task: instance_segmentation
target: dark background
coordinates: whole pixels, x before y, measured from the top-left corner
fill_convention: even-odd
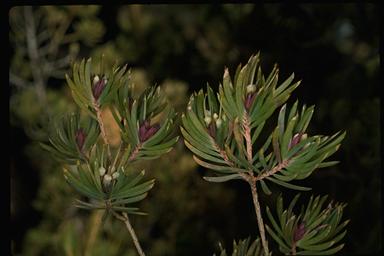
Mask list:
[[[276,62],[280,68],[280,78],[284,79],[294,72],[297,79],[302,79],[302,83],[288,102],[293,103],[295,99],[308,105],[316,104],[315,112],[309,128],[310,133],[331,134],[340,130],[347,130],[347,135],[340,149],[332,158],[341,162],[336,166],[319,170],[303,182],[308,186],[313,186],[313,194],[329,194],[329,198],[348,203],[343,217],[351,220],[345,240],[345,247],[339,255],[372,255],[381,251],[381,185],[379,147],[380,143],[379,108],[379,6],[372,4],[273,4],[222,5],[167,5],[101,6],[92,18],[103,24],[104,30],[96,41],[90,43],[79,39],[79,58],[104,52],[112,59],[116,58],[134,68],[145,69],[149,84],[160,84],[169,79],[185,82],[188,86],[188,94],[205,87],[207,82],[217,90],[225,65],[233,75],[238,63],[246,63],[251,54],[261,52],[263,71],[268,74]],[[40,170],[44,162],[43,151],[36,151],[32,136],[28,130],[41,109],[29,114],[29,106],[20,109],[20,105],[27,104],[25,98],[19,99],[24,90],[11,85],[10,99],[18,97],[20,104],[11,105],[11,203],[12,247],[15,255],[46,255],[50,242],[41,237],[57,232],[53,223],[59,223],[61,214],[45,213],[55,203],[43,196],[57,185],[47,186],[47,177]],[[204,205],[206,211],[186,208],[181,212],[183,221],[173,239],[173,251],[168,255],[211,255],[217,247],[215,243],[219,237],[229,247],[232,240],[256,235],[257,229],[248,188],[243,184],[234,181],[227,184],[208,184],[203,187],[208,190],[197,192],[209,194],[212,187],[221,187],[216,197],[209,198],[215,206]],[[21,45],[11,36],[12,57],[10,70],[30,81],[34,81],[28,72],[28,57],[23,58],[17,55]],[[46,85],[58,97],[64,97],[64,80],[60,78],[48,78]],[[159,221],[155,226],[143,246],[149,250],[153,241],[162,236],[167,225]],[[205,170],[192,171],[191,183],[179,185],[192,193]],[[273,188],[284,193],[288,201],[295,193],[287,189]],[[75,22],[82,17],[73,19],[68,29],[68,34],[76,30]],[[171,222],[178,222],[178,210]],[[169,185],[170,195],[177,184]],[[216,233],[209,235],[208,229],[214,229]],[[198,195],[187,200],[200,200]],[[24,59],[25,67],[17,63]],[[171,206],[169,211],[161,214],[172,214]],[[260,199],[269,202],[265,195]],[[93,32],[89,27],[89,38]],[[30,100],[38,105],[42,102]],[[35,229],[32,235],[25,235]],[[182,197],[174,201],[186,200]]]

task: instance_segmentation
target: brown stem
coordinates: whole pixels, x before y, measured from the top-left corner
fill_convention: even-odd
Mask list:
[[[288,166],[289,162],[289,160],[284,160],[284,161],[276,166],[270,170],[262,173],[258,176],[257,175],[256,180],[261,180],[278,172],[284,168]]]
[[[93,106],[96,112],[97,118],[98,123],[99,123],[101,134],[105,144],[107,145],[107,150],[109,159],[111,160],[112,158],[110,149],[110,145],[108,139],[106,135],[106,133],[104,125],[102,118],[101,111],[99,106],[97,102],[95,100],[93,103]]]
[[[292,254],[290,255],[296,255],[296,243],[293,243],[291,250],[291,252]]]
[[[250,122],[247,113],[245,112],[243,119],[243,126],[246,143],[246,148],[248,161],[251,165],[252,163],[252,144],[251,133]]]
[[[112,213],[115,217],[123,222],[125,222],[124,223],[132,238],[135,246],[139,255],[141,256],[145,256],[145,255],[141,247],[137,237],[133,228],[130,223],[128,216],[126,213],[122,213],[123,216],[120,215],[114,211],[112,211]]]
[[[139,144],[137,144],[133,151],[131,153],[130,157],[128,158],[128,162],[133,161],[137,155],[140,150],[140,149],[142,145],[140,142]]]
[[[267,256],[269,255],[269,251],[267,242],[265,236],[265,232],[264,225],[261,213],[260,205],[258,200],[258,196],[256,186],[256,179],[252,178],[254,179],[249,179],[248,181],[251,187],[252,194],[254,206],[256,214],[259,230],[263,248],[264,250],[264,254]]]

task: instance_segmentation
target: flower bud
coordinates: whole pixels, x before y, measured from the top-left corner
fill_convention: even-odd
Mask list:
[[[301,133],[296,133],[291,140],[288,146],[288,150],[289,149],[293,148],[296,145],[301,141],[301,138],[303,134]]]
[[[75,136],[76,143],[78,147],[80,150],[80,152],[83,148],[86,137],[86,135],[83,129],[81,128],[77,130]]]
[[[256,90],[256,86],[253,84],[251,84],[247,86],[246,89],[246,93],[249,94],[254,93]]]
[[[99,172],[100,176],[102,176],[106,173],[106,169],[102,166],[99,168]]]
[[[93,80],[93,84],[97,84],[95,83],[99,82],[100,79],[98,75],[96,75]]]
[[[248,94],[244,103],[244,105],[247,111],[248,110],[251,108],[251,107],[256,97],[256,93],[250,93],[252,94]]]
[[[108,187],[110,184],[112,180],[112,179],[111,175],[107,174],[106,174],[103,179],[103,182],[104,186]]]
[[[294,242],[296,242],[302,239],[306,231],[305,225],[303,221],[302,223],[299,224],[296,228],[294,232]]]
[[[155,134],[160,128],[160,124],[158,124],[150,125],[150,121],[146,120],[140,125],[139,130],[139,136],[140,142],[143,142],[147,140]]]
[[[221,119],[217,119],[216,122],[216,127],[219,128],[220,128],[222,124],[222,120]]]
[[[113,180],[114,179],[117,179],[119,176],[120,175],[119,172],[114,172],[112,175]]]
[[[219,114],[215,113],[213,115],[214,120],[217,120],[218,119],[218,115]]]
[[[96,75],[93,80],[92,92],[95,99],[98,100],[104,89],[106,87],[107,79],[104,78],[100,79],[99,76]]]
[[[206,116],[204,119],[205,122],[207,126],[211,123],[212,120],[210,116]]]

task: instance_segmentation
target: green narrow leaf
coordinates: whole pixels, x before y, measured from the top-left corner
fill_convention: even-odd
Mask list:
[[[203,179],[207,180],[205,181],[214,182],[224,182],[234,179],[242,179],[242,177],[238,174],[233,174],[229,175],[214,177],[210,177],[204,176]]]

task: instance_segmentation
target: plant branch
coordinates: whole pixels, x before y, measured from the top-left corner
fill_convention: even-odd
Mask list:
[[[256,180],[261,180],[278,172],[284,168],[288,166],[289,162],[289,160],[285,160],[270,170],[262,173],[260,175],[256,177]]]
[[[136,157],[141,148],[142,144],[140,143],[136,145],[134,149],[131,153],[129,159],[128,157],[128,162],[133,161]]]
[[[252,151],[252,143],[251,134],[250,121],[246,112],[245,113],[243,117],[243,124],[244,134],[246,142],[246,148],[248,161],[251,165],[253,156]]]
[[[256,179],[248,179],[251,189],[253,201],[257,219],[260,235],[264,252],[265,255],[268,256],[269,254],[268,244],[265,237],[265,232],[263,220],[261,213],[260,205],[258,200],[258,196],[256,186]]]
[[[104,125],[102,118],[102,116],[100,108],[97,102],[95,100],[93,103],[94,110],[95,108],[98,123],[99,123],[101,134],[105,144],[107,145],[107,150],[109,159],[111,160],[112,158],[110,149],[110,145],[108,139],[106,135],[106,133]]]
[[[122,213],[123,216],[119,215],[119,214],[112,210],[112,214],[118,219],[124,223],[132,238],[138,253],[141,256],[145,256],[145,255],[141,247],[137,237],[133,228],[130,223],[128,216],[126,213]]]
[[[66,32],[72,21],[73,17],[70,13],[68,19],[63,19],[65,20],[61,22],[60,27],[56,29],[51,41],[50,40],[48,51],[55,59],[60,45],[61,43],[62,45],[63,36],[64,38]]]
[[[292,246],[291,251],[292,254],[290,255],[296,255],[296,243],[294,242]]]
[[[25,6],[24,9],[25,23],[27,39],[27,46],[29,59],[32,61],[30,66],[34,80],[36,92],[38,97],[42,104],[46,103],[45,82],[41,68],[41,64],[39,58],[38,46],[37,42],[36,33],[35,21],[33,16],[32,7],[30,6]]]

